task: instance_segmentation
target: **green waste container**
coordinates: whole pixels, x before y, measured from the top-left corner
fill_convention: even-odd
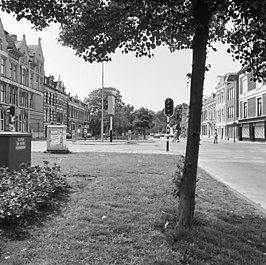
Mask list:
[[[9,132],[1,132],[0,135],[0,167],[8,167],[10,172],[14,170],[18,170],[19,169],[19,165],[23,163],[27,163],[31,162],[31,134],[27,133]]]

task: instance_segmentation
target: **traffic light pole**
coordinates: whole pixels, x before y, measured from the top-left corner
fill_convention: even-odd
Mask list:
[[[113,130],[112,127],[113,127],[112,120],[112,115],[110,115],[110,142],[112,142],[112,133],[113,135],[112,130]]]
[[[168,97],[165,101],[165,106],[164,111],[165,115],[167,118],[167,128],[166,126],[167,133],[166,150],[168,153],[169,149],[169,143],[170,127],[170,117],[173,116],[174,110],[174,103],[173,99],[169,98]]]
[[[167,152],[169,152],[169,140],[170,126],[170,117],[167,117],[167,129],[166,127],[167,134],[166,149]]]

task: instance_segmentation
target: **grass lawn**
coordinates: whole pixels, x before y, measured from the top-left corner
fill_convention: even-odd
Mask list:
[[[212,178],[202,170],[198,170],[197,200],[194,227],[189,231],[184,231],[173,228],[176,218],[176,201],[171,194],[172,185],[171,180],[176,167],[177,156],[167,155],[118,154],[114,153],[81,153],[61,155],[54,155],[42,153],[32,153],[32,164],[42,164],[43,159],[53,162],[61,160],[60,164],[63,172],[67,174],[69,182],[72,188],[67,193],[60,195],[58,205],[50,209],[45,209],[38,217],[30,219],[23,224],[0,226],[0,265],[7,265],[112,265],[116,264],[127,265],[144,265],[148,264],[161,265],[188,264],[201,265],[224,265],[228,264],[257,265],[266,264],[266,218],[249,203],[230,191],[227,187]]]

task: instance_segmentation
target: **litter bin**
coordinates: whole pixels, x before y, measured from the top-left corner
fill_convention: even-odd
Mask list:
[[[31,162],[31,134],[27,133],[7,132],[1,132],[0,135],[0,167],[8,167],[10,172],[14,170],[18,170],[20,164],[25,163]]]

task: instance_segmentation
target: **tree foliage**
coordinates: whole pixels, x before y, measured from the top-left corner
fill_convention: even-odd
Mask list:
[[[192,58],[191,87],[190,91],[188,135],[182,182],[180,186],[179,209],[179,216],[178,225],[189,228],[192,224],[195,205],[195,191],[199,149],[200,129],[204,76],[206,68],[207,49],[211,48],[215,50],[214,43],[218,41],[229,44],[228,52],[232,53],[233,57],[252,70],[256,78],[262,78],[266,69],[266,42],[265,38],[266,28],[266,1],[258,0],[154,0],[150,1],[142,0],[107,0],[75,1],[70,0],[28,1],[9,0],[0,2],[2,10],[16,12],[18,20],[24,16],[38,27],[46,26],[50,22],[54,20],[62,22],[62,30],[59,37],[61,43],[74,49],[78,55],[90,62],[96,62],[107,61],[111,59],[111,54],[119,49],[126,53],[133,51],[137,57],[144,56],[151,57],[156,46],[167,45],[172,52],[182,49],[192,49]]]
[[[139,109],[135,110],[133,114],[134,118],[133,123],[133,127],[136,129],[140,129],[142,130],[144,135],[144,139],[145,139],[145,135],[146,129],[150,129],[153,125],[153,122],[155,117],[155,113],[152,111],[147,109],[147,108],[142,107]]]
[[[47,27],[50,23],[54,22],[65,23],[71,18],[69,17],[75,14],[79,6],[80,1],[68,0],[62,0],[64,1],[56,0],[49,0],[45,1],[39,0],[29,1],[25,0],[21,1],[13,0],[1,0],[0,5],[1,10],[10,13],[14,13],[18,22],[23,18],[25,18],[31,22],[35,27],[35,28],[40,30],[45,27]]]
[[[257,76],[261,77],[265,68],[265,15],[266,6],[265,1],[255,0],[185,0],[172,0],[142,1],[144,0],[128,1],[117,0],[115,1],[94,1],[89,5],[84,3],[78,10],[79,14],[71,23],[64,25],[60,36],[61,44],[72,47],[78,55],[91,62],[96,61],[110,60],[110,55],[120,48],[126,53],[133,50],[137,57],[144,56],[153,56],[153,50],[158,46],[163,45],[167,45],[171,51],[192,48],[192,42],[195,31],[199,24],[199,13],[205,14],[205,20],[208,21],[209,30],[208,39],[208,46],[214,49],[213,42],[220,41],[230,44],[228,51],[232,52],[235,59],[239,60],[244,65],[250,65],[254,69]],[[232,25],[230,28],[226,27],[227,21]]]
[[[102,88],[98,88],[100,89],[93,90],[84,101],[89,104],[89,108],[92,119],[91,120],[91,127],[95,135],[100,133],[101,123],[101,118],[102,112],[101,114],[102,106]],[[116,121],[117,117],[119,117],[122,109],[125,104],[122,100],[122,96],[120,92],[120,91],[115,88],[111,87],[105,87],[103,90],[103,112],[105,124],[108,128],[109,122],[109,117],[107,112],[108,108],[108,96],[112,94],[115,98],[115,109],[114,122]]]

